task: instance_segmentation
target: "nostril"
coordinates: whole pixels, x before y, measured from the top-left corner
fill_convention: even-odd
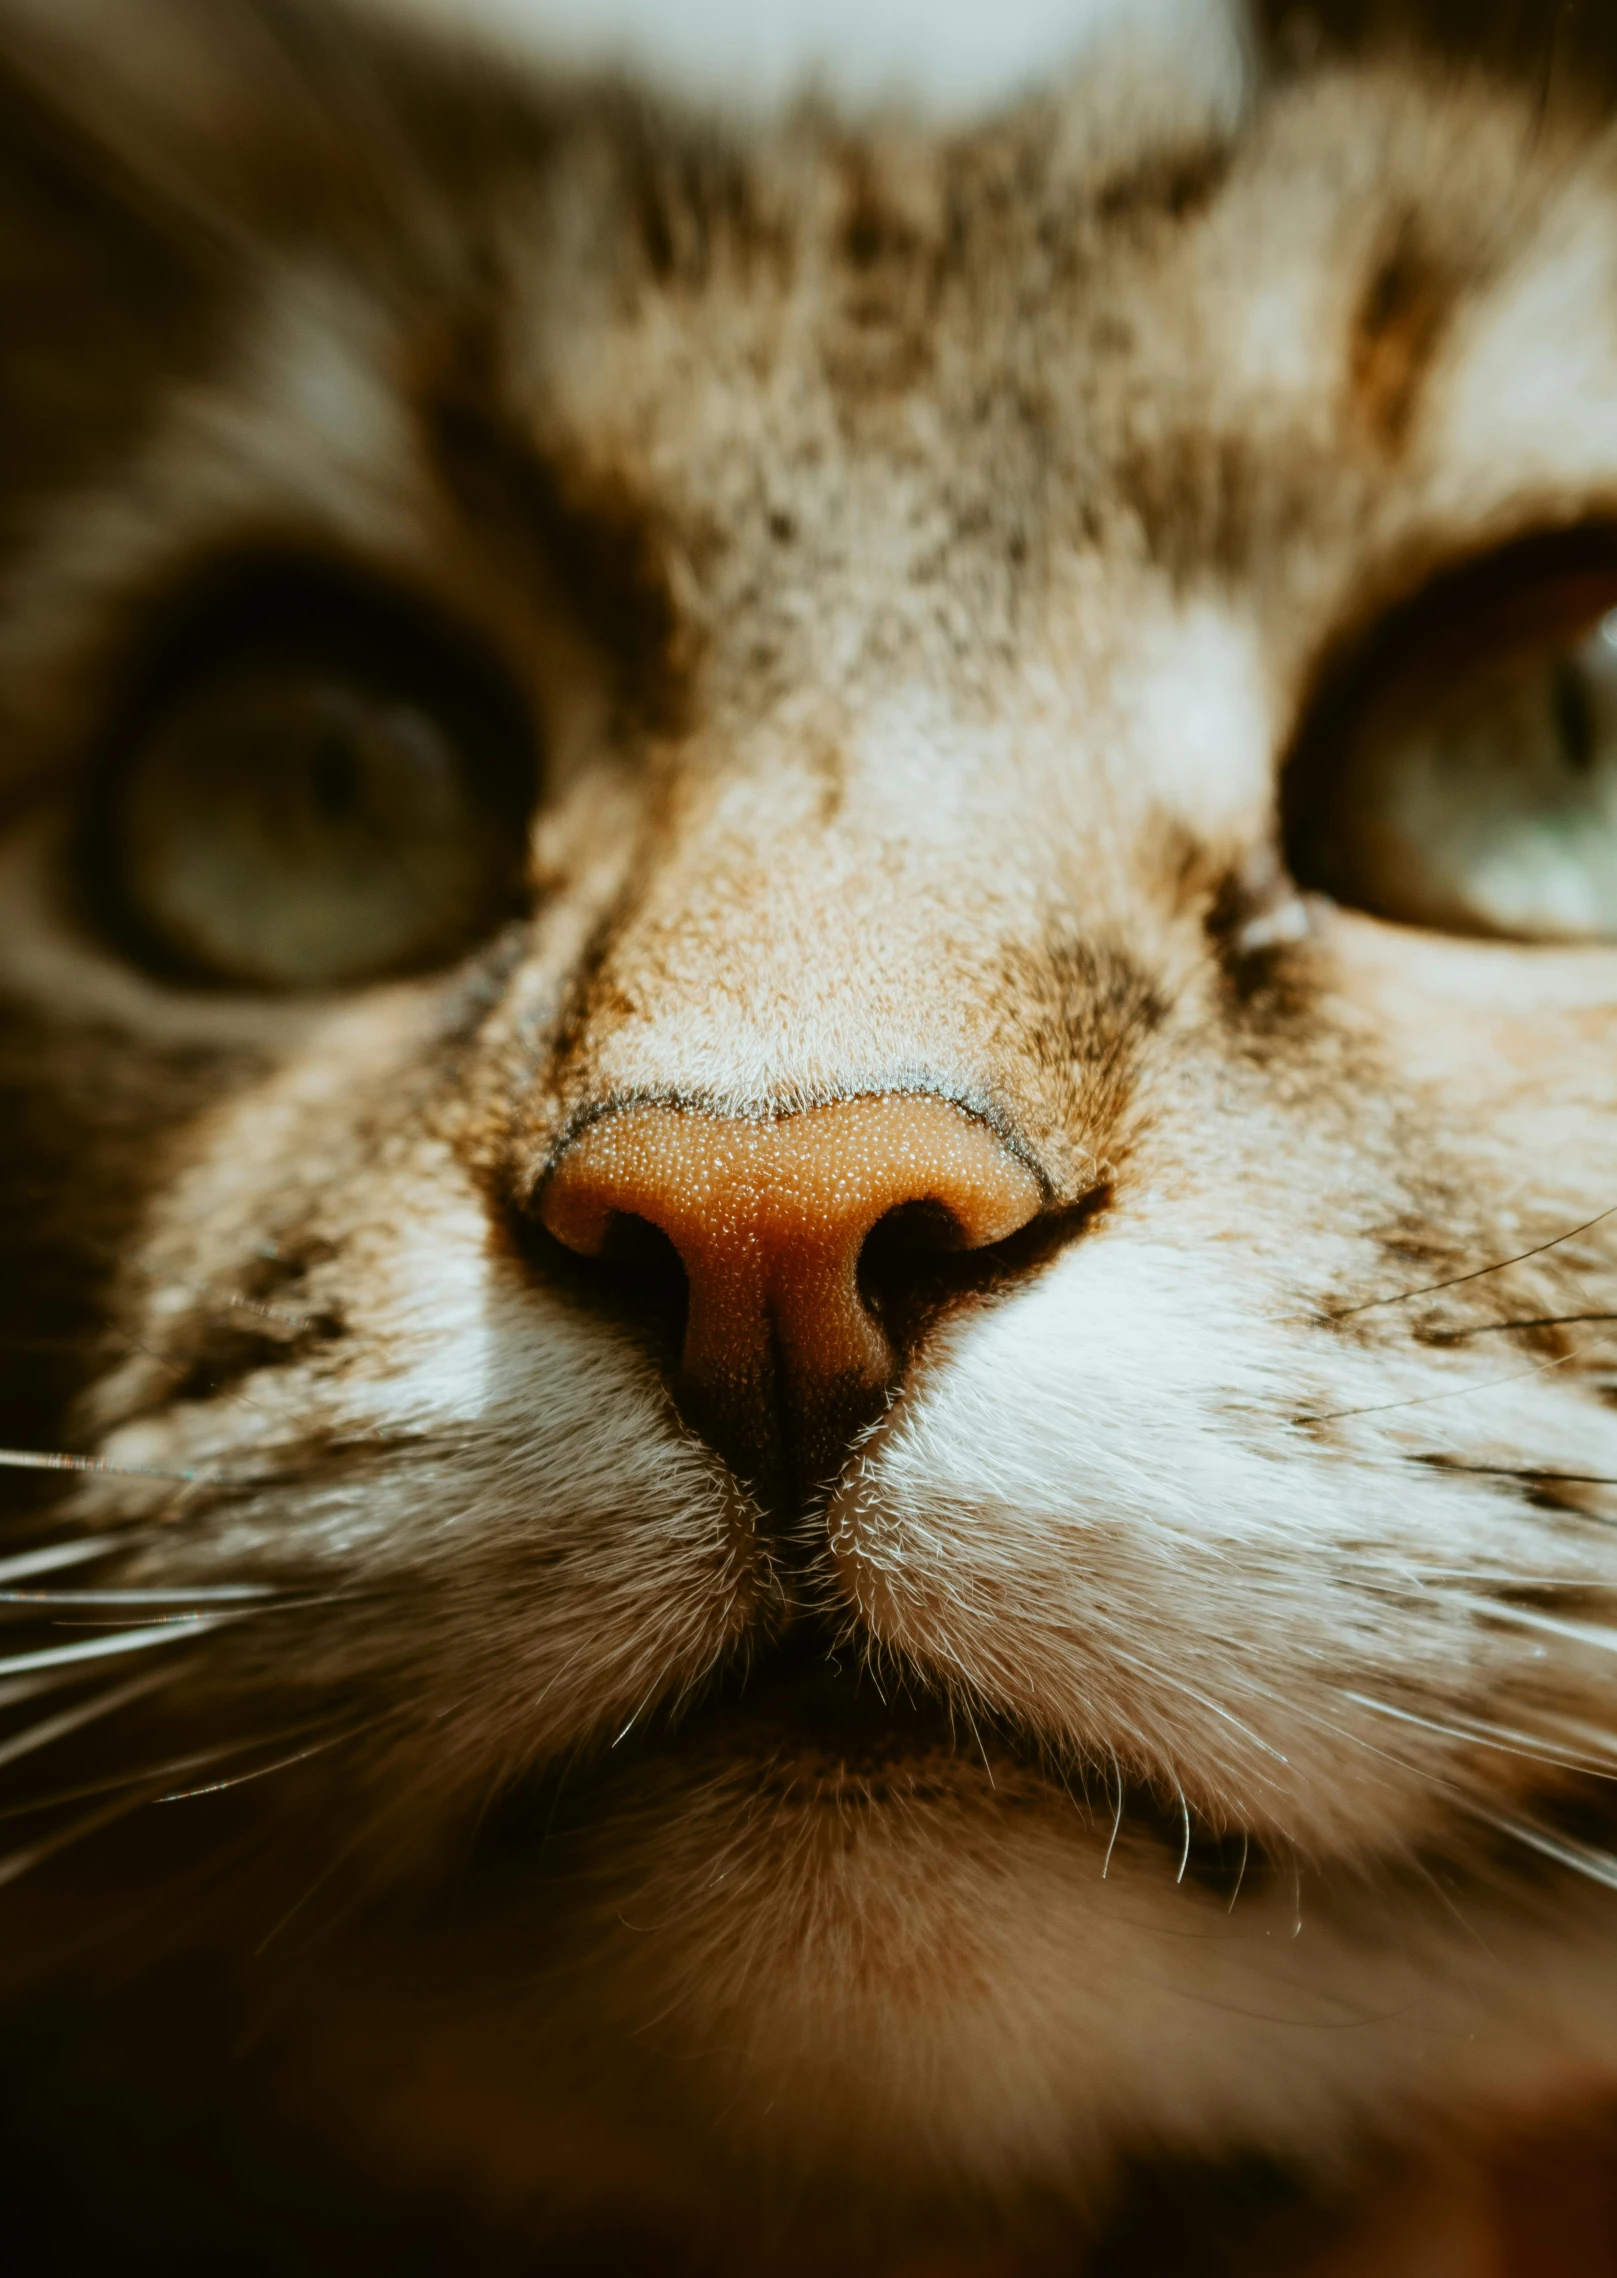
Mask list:
[[[952,1252],[977,1247],[955,1213],[939,1198],[929,1197],[907,1200],[887,1210],[867,1234],[860,1263],[868,1259],[879,1266],[884,1259]]]
[[[517,1249],[543,1276],[545,1283],[593,1311],[602,1309],[646,1343],[660,1365],[673,1369],[683,1346],[690,1307],[689,1279],[676,1245],[664,1229],[634,1211],[607,1209],[599,1215],[587,1246],[556,1227],[546,1212],[530,1207],[519,1214],[513,1226]]]
[[[966,1251],[971,1245],[957,1218],[941,1201],[930,1198],[907,1201],[887,1210],[871,1229],[860,1250],[856,1268],[856,1284],[862,1304],[891,1332],[896,1328],[900,1296],[925,1277],[936,1260]]]
[[[636,1320],[666,1343],[670,1363],[676,1357],[684,1341],[690,1301],[689,1278],[676,1244],[664,1229],[637,1213],[616,1210],[607,1215],[598,1248],[587,1258],[574,1257],[571,1278],[582,1294],[592,1290],[621,1316]]]
[[[641,1214],[627,1211],[613,1211],[607,1217],[597,1257],[603,1264],[633,1272],[650,1282],[684,1290],[687,1278],[681,1256],[669,1232]]]
[[[871,1229],[859,1256],[856,1279],[860,1300],[901,1354],[914,1346],[930,1323],[960,1300],[987,1294],[1021,1274],[1070,1236],[1074,1213],[1041,1213],[996,1240],[981,1241],[947,1204],[936,1198],[909,1200],[888,1210]]]

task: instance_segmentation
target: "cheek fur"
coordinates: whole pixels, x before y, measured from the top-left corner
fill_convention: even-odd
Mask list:
[[[1170,1239],[1162,1213],[1151,1237],[1105,1237],[1048,1273],[1035,1292],[971,1321],[946,1341],[921,1384],[872,1438],[828,1514],[834,1551],[876,1650],[962,1685],[981,1708],[1011,1713],[1079,1761],[1112,1755],[1212,1820],[1351,1855],[1417,1842],[1444,1814],[1433,1788],[1479,1777],[1483,1802],[1509,1767],[1477,1768],[1467,1735],[1443,1727],[1457,1713],[1486,1724],[1498,1689],[1538,1680],[1543,1641],[1511,1626],[1510,1591],[1555,1574],[1566,1591],[1600,1590],[1610,1578],[1599,1534],[1531,1512],[1504,1476],[1575,1444],[1592,1470],[1611,1460],[1611,1418],[1557,1377],[1499,1388],[1487,1361],[1356,1349],[1301,1311],[1295,1284],[1238,1277],[1222,1257]],[[1475,1386],[1491,1401],[1485,1435],[1464,1417]],[[1500,1469],[1456,1477],[1443,1464],[1461,1453]]]

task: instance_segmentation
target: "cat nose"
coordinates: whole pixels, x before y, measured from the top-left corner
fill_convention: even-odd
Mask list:
[[[607,1114],[570,1143],[542,1191],[538,1215],[552,1236],[583,1257],[626,1260],[645,1253],[648,1227],[671,1244],[684,1270],[688,1296],[677,1394],[690,1420],[721,1448],[741,1476],[769,1491],[786,1449],[795,1501],[820,1465],[836,1467],[850,1431],[879,1408],[899,1359],[861,1284],[861,1265],[877,1227],[897,1231],[909,1250],[970,1250],[1005,1241],[1041,1211],[1044,1198],[1039,1178],[986,1123],[939,1096],[897,1094],[840,1101],[771,1120],[734,1119],[670,1106],[632,1106]]]

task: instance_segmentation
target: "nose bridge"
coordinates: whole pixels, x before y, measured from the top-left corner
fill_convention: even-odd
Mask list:
[[[569,1027],[579,1053],[561,1088],[573,1104],[625,1094],[676,1092],[757,1106],[783,1098],[845,1095],[851,1086],[952,1075],[980,1082],[984,1058],[977,1036],[1003,940],[1028,930],[1025,912],[1006,909],[1006,882],[1027,867],[997,860],[988,825],[955,809],[958,767],[942,754],[924,795],[870,752],[798,734],[784,751],[773,737],[738,738],[738,748],[683,755],[675,762],[635,871]]]
[[[892,1211],[914,1203],[933,1206],[932,1239],[940,1246],[969,1249],[1005,1240],[1041,1209],[1040,1178],[985,1123],[941,1097],[891,1094],[845,1100],[774,1119],[733,1118],[667,1106],[630,1106],[601,1118],[568,1146],[540,1197],[541,1217],[554,1237],[585,1257],[608,1253],[621,1220],[648,1221],[671,1241],[685,1269],[689,1292],[681,1375],[702,1408],[723,1413],[732,1438],[757,1443],[760,1408],[785,1406],[811,1439],[827,1417],[867,1406],[892,1377],[896,1356],[859,1291],[859,1260],[872,1229]]]

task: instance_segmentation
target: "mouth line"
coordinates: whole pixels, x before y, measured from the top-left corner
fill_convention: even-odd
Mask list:
[[[1227,1905],[1243,1888],[1255,1894],[1276,1869],[1261,1835],[1211,1827],[1143,1778],[1126,1778],[1120,1795],[1098,1762],[1085,1768],[1017,1719],[965,1702],[919,1672],[876,1672],[856,1644],[842,1645],[820,1632],[796,1634],[721,1671],[685,1701],[665,1705],[601,1744],[588,1760],[530,1775],[507,1793],[485,1824],[485,1834],[513,1865],[617,1826],[643,1826],[646,1809],[661,1815],[686,1783],[718,1793],[739,1783],[746,1810],[892,1814],[950,1807],[1039,1815],[1080,1833],[1103,1880],[1121,1840],[1130,1855],[1152,1854],[1159,1872]]]
[[[844,1794],[850,1800],[921,1794],[928,1783],[950,1783],[1024,1799],[1035,1789],[1066,1804],[1072,1795],[1050,1744],[1016,1720],[970,1702],[920,1669],[876,1666],[857,1640],[844,1640],[808,1616],[782,1637],[742,1653],[693,1692],[608,1740],[593,1759],[594,1776],[608,1782],[655,1768],[681,1767],[700,1776],[755,1781],[778,1797]]]
[[[974,1752],[955,1706],[937,1690],[896,1672],[884,1682],[855,1647],[840,1647],[820,1637],[786,1642],[723,1675],[685,1714],[669,1721],[664,1744],[681,1752],[724,1738],[748,1754],[748,1744],[846,1762],[850,1768]]]

